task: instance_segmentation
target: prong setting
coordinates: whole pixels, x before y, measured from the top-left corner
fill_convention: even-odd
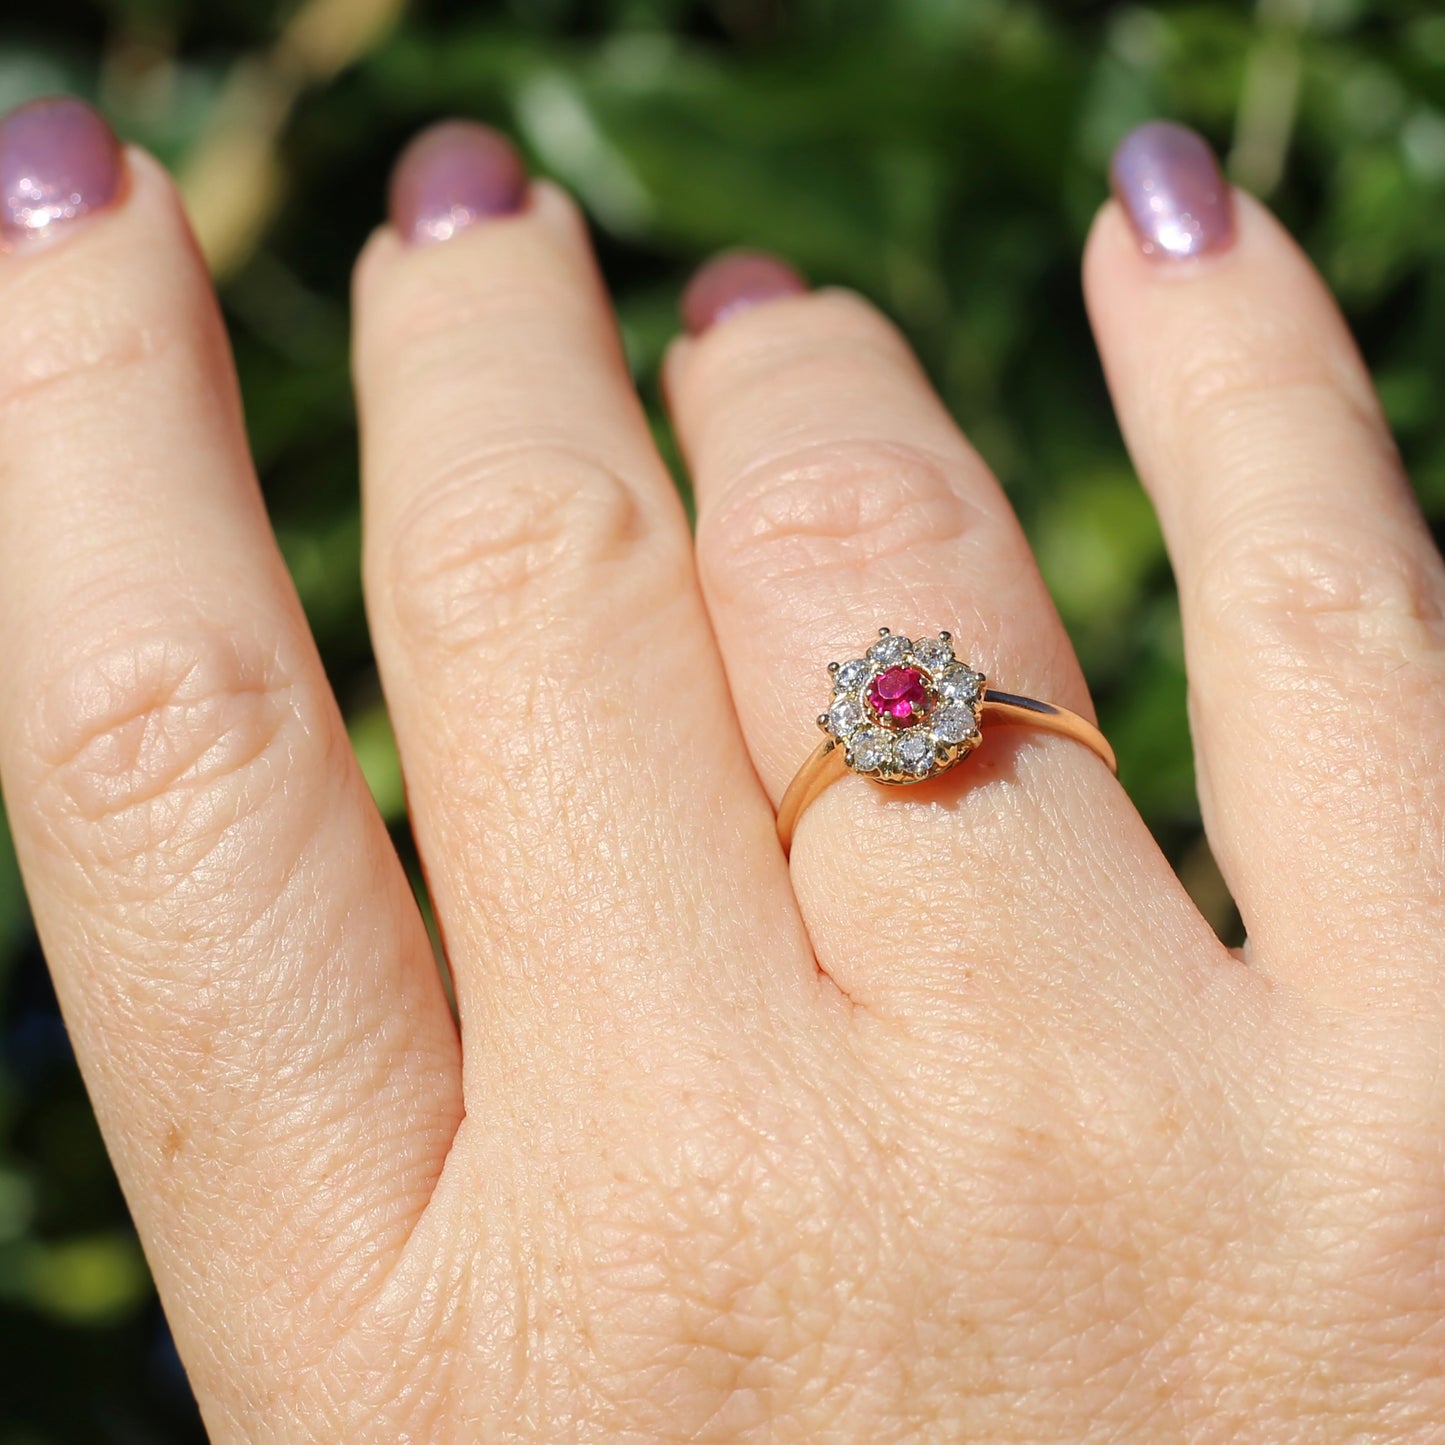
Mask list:
[[[985,689],[985,677],[955,656],[949,631],[913,640],[887,627],[878,628],[878,638],[859,659],[827,665],[833,696],[829,709],[818,717],[819,726],[842,748],[848,768],[879,783],[905,785],[943,775],[977,747],[981,739],[979,716]]]

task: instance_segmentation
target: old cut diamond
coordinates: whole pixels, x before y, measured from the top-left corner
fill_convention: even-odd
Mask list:
[[[918,776],[926,775],[932,769],[935,757],[934,742],[926,731],[919,729],[903,735],[896,744],[896,752],[901,767],[908,772]]]
[[[914,641],[912,649],[914,658],[931,672],[935,673],[953,661],[953,653],[950,643],[940,638],[924,638]]]
[[[936,685],[940,696],[949,702],[971,704],[980,698],[983,678],[965,665],[949,669],[936,679]]]
[[[861,772],[887,771],[891,766],[893,758],[892,740],[882,730],[868,730],[854,736],[851,747],[851,760],[854,767]]]
[[[863,659],[855,659],[841,665],[834,675],[834,687],[836,692],[853,691],[863,683],[869,672],[869,663]]]
[[[876,664],[887,667],[898,664],[903,660],[909,649],[909,640],[905,636],[889,635],[880,638],[868,650],[867,657]]]
[[[952,744],[962,742],[978,730],[973,709],[965,705],[953,704],[938,710],[933,721],[933,736],[939,743]]]
[[[834,702],[828,713],[828,730],[835,738],[844,739],[848,737],[860,727],[865,720],[865,713],[861,704],[853,697],[841,697]]]

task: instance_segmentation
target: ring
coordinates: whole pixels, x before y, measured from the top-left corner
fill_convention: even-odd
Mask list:
[[[1064,707],[990,688],[985,675],[955,656],[950,632],[913,640],[883,627],[862,658],[827,665],[832,687],[831,706],[816,719],[826,738],[805,761],[783,795],[777,816],[777,832],[786,857],[799,819],[808,806],[848,769],[883,785],[907,785],[940,777],[980,745],[983,722],[1035,726],[1085,744],[1117,774],[1115,752],[1095,726]]]

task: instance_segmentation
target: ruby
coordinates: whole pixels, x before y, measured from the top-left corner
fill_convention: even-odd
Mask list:
[[[894,666],[879,672],[868,685],[866,696],[869,706],[882,721],[892,727],[905,726],[924,716],[930,709],[931,701],[921,673],[914,667]]]

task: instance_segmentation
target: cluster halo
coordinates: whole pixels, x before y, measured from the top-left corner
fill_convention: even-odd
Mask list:
[[[954,654],[951,635],[946,632],[914,639],[881,627],[877,638],[858,657],[827,667],[833,690],[827,711],[819,716],[819,725],[842,749],[848,768],[881,783],[904,784],[941,776],[974,749],[981,740],[979,717],[987,679]]]

